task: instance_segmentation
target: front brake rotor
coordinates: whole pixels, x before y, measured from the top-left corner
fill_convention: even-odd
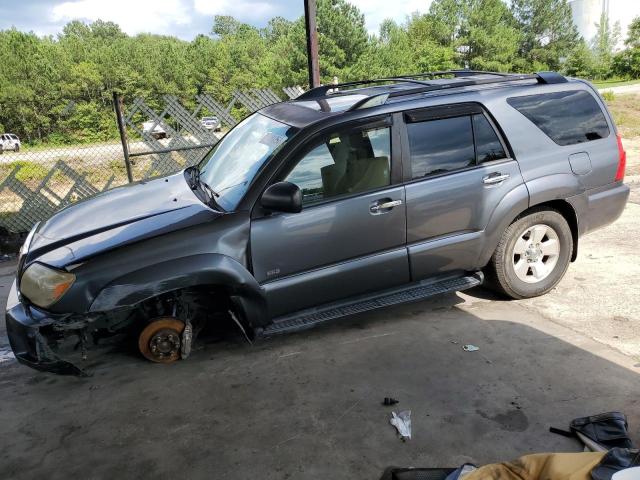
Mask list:
[[[146,326],[139,336],[138,342],[139,350],[148,360],[159,363],[171,363],[181,358],[181,352],[182,334],[185,327],[184,323],[172,317],[162,317],[154,320]]]

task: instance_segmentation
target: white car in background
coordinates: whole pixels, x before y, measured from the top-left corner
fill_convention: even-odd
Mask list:
[[[207,130],[212,130],[216,132],[221,131],[221,125],[220,121],[218,117],[212,116],[208,116],[210,117],[202,117],[201,120],[201,125]]]
[[[7,151],[11,150],[15,152],[19,151],[21,147],[21,143],[19,138],[16,134],[5,133],[0,136],[0,144],[2,144],[2,150]]]

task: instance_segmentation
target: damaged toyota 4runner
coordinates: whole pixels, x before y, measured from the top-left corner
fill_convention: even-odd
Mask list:
[[[577,254],[580,236],[620,217],[630,192],[623,183],[626,153],[604,102],[589,83],[550,72],[527,75],[498,74],[463,70],[313,88],[295,100],[269,106],[240,122],[197,165],[174,175],[121,187],[70,206],[33,227],[24,244],[5,316],[10,343],[18,361],[34,368],[65,374],[83,374],[83,367],[65,356],[65,347],[75,347],[85,358],[91,345],[116,332],[134,335],[142,354],[154,362],[170,362],[187,357],[198,332],[208,324],[230,318],[249,339],[297,330],[356,313],[480,285],[484,279],[508,297],[519,299],[545,294],[558,283]]]

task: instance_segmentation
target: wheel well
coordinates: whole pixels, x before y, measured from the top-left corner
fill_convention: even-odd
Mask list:
[[[517,218],[528,214],[533,210],[537,210],[545,208],[549,208],[558,211],[565,219],[569,225],[572,234],[573,244],[573,251],[571,261],[573,262],[576,260],[578,251],[578,225],[577,216],[573,207],[566,200],[554,200],[534,205],[520,214]]]
[[[215,285],[200,285],[191,287],[182,288],[160,294],[154,297],[143,300],[128,310],[126,317],[120,317],[119,321],[112,315],[110,330],[115,331],[126,329],[140,330],[152,319],[165,316],[174,317],[182,321],[188,320],[193,323],[202,325],[212,323],[225,317],[230,317],[229,312],[235,310],[230,291],[225,286]]]

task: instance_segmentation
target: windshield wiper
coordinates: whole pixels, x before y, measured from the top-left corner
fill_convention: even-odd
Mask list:
[[[208,197],[208,201],[213,200],[215,203],[215,198],[217,198],[221,195],[215,191],[205,182],[201,179],[200,170],[198,165],[195,165],[189,168],[189,185],[192,190],[196,190],[201,189]]]

